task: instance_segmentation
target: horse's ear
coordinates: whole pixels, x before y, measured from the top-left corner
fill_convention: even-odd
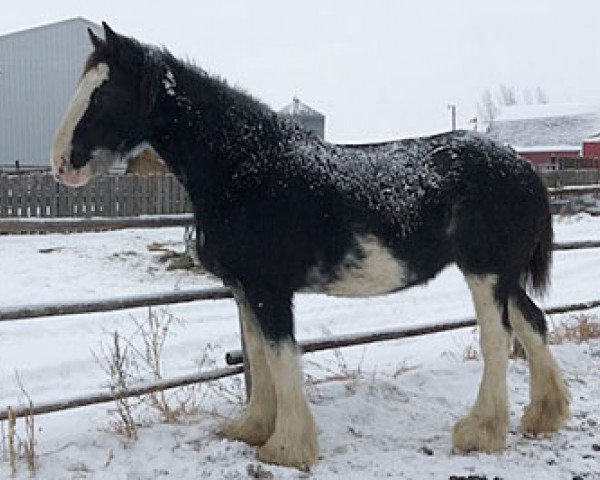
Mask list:
[[[105,43],[102,39],[95,34],[89,27],[88,29],[87,29],[90,40],[95,50],[97,50],[103,47]]]
[[[106,22],[101,22],[104,29],[106,44],[109,50],[114,53],[118,52],[118,47],[120,42],[119,39],[119,35],[110,28]]]

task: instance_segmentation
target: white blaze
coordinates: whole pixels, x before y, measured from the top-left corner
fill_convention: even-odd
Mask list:
[[[54,173],[58,173],[59,168],[69,169],[70,163],[70,156],[72,148],[72,141],[75,128],[83,117],[90,103],[91,96],[109,77],[109,66],[105,63],[98,63],[95,67],[91,68],[82,78],[75,93],[68,106],[64,118],[57,131],[54,142],[52,152],[51,163]]]

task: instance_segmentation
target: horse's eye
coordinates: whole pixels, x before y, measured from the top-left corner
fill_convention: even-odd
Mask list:
[[[101,104],[104,96],[102,92],[100,91],[96,91],[93,95],[91,101],[93,105],[97,106]]]

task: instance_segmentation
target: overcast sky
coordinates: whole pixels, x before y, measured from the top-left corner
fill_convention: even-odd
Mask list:
[[[369,141],[438,132],[450,128],[449,103],[457,105],[459,127],[468,127],[468,119],[475,115],[477,102],[486,88],[496,89],[499,84],[512,85],[521,90],[541,86],[553,102],[600,102],[600,0],[505,0],[492,2],[483,0],[420,0],[406,1],[306,0],[291,2],[280,0],[165,1],[107,0],[84,2],[80,0],[54,0],[47,2],[17,0],[3,3],[0,16],[0,34],[7,33],[80,15],[99,24],[104,19],[116,30],[147,42],[165,45],[177,56],[188,57],[209,71],[221,75],[278,110],[295,95],[327,116],[326,135],[330,141]]]

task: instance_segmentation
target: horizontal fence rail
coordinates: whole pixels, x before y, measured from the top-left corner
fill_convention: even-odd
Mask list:
[[[592,194],[600,194],[600,185],[582,185],[580,186],[549,187],[548,190],[550,197],[562,196]]]
[[[81,314],[96,313],[160,305],[166,305],[191,302],[202,300],[213,300],[234,298],[231,290],[226,287],[215,287],[175,292],[165,292],[153,294],[133,295],[92,301],[32,304],[26,306],[6,307],[0,308],[0,322],[30,319],[34,318]],[[556,243],[552,246],[554,251],[566,251],[584,249],[600,248],[600,241],[580,241],[576,242]]]
[[[133,295],[102,300],[65,303],[52,303],[14,307],[8,307],[0,308],[0,322],[30,319],[34,318],[94,313],[113,311],[127,309],[192,302],[200,300],[211,300],[224,299],[233,297],[230,289],[225,287],[214,287],[194,290],[143,295]]]
[[[477,325],[477,320],[472,318],[440,323],[431,323],[415,326],[384,330],[375,332],[333,336],[326,338],[298,342],[301,353],[308,353],[331,349],[368,344],[383,341],[394,340],[448,331]],[[547,315],[587,310],[600,306],[600,299],[586,302],[569,304],[548,308],[544,310]],[[236,365],[242,363],[243,357],[241,349],[226,353],[225,362],[230,365]]]
[[[191,384],[208,382],[243,373],[245,366],[236,364],[242,363],[242,351],[233,351],[226,354],[226,362],[232,366],[205,372],[145,383],[128,388],[124,390],[99,392],[56,401],[0,410],[0,421],[8,419],[55,412],[118,400],[164,390],[186,386]],[[298,342],[302,353],[307,353],[343,347],[352,346],[424,335],[475,326],[476,319],[465,319],[441,323],[430,323],[417,326],[386,330],[364,334],[356,334],[337,336],[317,340]],[[600,299],[587,302],[552,307],[545,310],[547,314],[565,313],[590,309],[600,306]]]
[[[50,413],[122,399],[189,385],[208,382],[235,375],[243,372],[243,366],[236,367],[226,367],[205,372],[172,378],[130,387],[125,391],[105,391],[57,401],[35,404],[31,407],[25,406],[0,410],[0,421],[6,420],[10,417],[18,418],[33,415]]]
[[[570,242],[562,242],[553,244],[553,250],[556,251],[575,250],[600,248],[600,241],[574,241]]]
[[[34,233],[60,233],[126,229],[133,228],[155,228],[187,226],[195,226],[195,220],[193,214],[177,214],[175,215],[161,215],[126,217],[86,218],[68,218],[48,219],[38,218],[0,219],[0,234],[11,234]]]
[[[0,308],[0,322],[30,319],[36,318],[80,314],[96,313],[160,305],[166,305],[204,300],[213,300],[234,298],[231,290],[226,287],[214,287],[176,292],[165,292],[153,294],[134,295],[91,301],[33,304],[25,306],[7,307]],[[566,251],[583,249],[600,248],[600,241],[580,241],[576,242],[556,243],[552,248],[557,251]]]

